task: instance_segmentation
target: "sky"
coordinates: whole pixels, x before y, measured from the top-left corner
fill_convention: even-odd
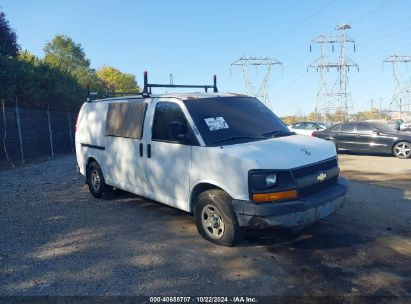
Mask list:
[[[349,78],[354,112],[368,110],[371,106],[370,99],[381,100],[382,108],[388,108],[393,94],[394,82],[391,65],[382,63],[384,59],[393,54],[411,55],[411,0],[314,0],[260,1],[222,0],[196,1],[182,0],[168,1],[152,0],[148,1],[126,0],[82,0],[58,1],[0,0],[0,5],[12,27],[16,30],[21,47],[40,57],[44,56],[43,49],[45,44],[58,34],[64,34],[81,44],[95,69],[103,65],[112,65],[123,71],[136,75],[137,82],[142,85],[143,71],[149,71],[149,81],[155,83],[168,83],[171,73],[175,84],[206,84],[212,82],[212,75],[217,74],[219,91],[246,93],[242,69],[230,65],[242,56],[263,57],[272,57],[282,62],[282,68],[278,65],[272,67],[269,90],[269,96],[272,110],[279,116],[310,113],[315,107],[320,73],[306,67],[320,56],[320,48],[311,40],[322,34],[337,35],[336,24],[349,23],[352,27],[347,33],[356,41],[356,53],[350,45],[347,56],[359,65],[359,71],[350,69]],[[264,70],[250,69],[247,74],[257,87],[264,75]],[[338,50],[333,53],[330,47],[325,49],[331,58],[336,58]],[[411,65],[407,71],[404,64],[403,74],[410,76]],[[328,78],[334,80],[337,74],[331,71]]]

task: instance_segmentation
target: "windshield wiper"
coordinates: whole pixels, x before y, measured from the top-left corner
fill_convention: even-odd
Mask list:
[[[285,131],[276,130],[267,132],[261,134],[261,136],[269,136],[276,137],[287,136],[293,135],[297,134],[295,132]]]
[[[267,139],[266,137],[260,136],[233,136],[213,142],[213,144],[217,144],[222,143],[228,141],[236,140],[249,139],[253,139],[258,140],[263,139]]]

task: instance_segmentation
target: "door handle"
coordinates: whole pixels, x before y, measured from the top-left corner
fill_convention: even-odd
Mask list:
[[[147,146],[147,157],[150,158],[151,158],[151,146],[149,143]]]
[[[140,143],[139,148],[140,157],[143,157],[143,145],[144,144]]]

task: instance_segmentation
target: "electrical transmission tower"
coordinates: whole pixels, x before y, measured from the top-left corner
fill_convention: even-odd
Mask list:
[[[411,62],[411,56],[397,55],[391,55],[384,60],[383,63],[391,63],[392,67],[393,74],[394,80],[394,91],[392,99],[390,105],[390,110],[399,111],[401,119],[404,115],[408,115],[410,112],[410,104],[411,100],[410,96],[411,88],[411,77],[407,78],[406,72],[408,63]]]
[[[232,66],[240,66],[242,70],[247,94],[254,96],[260,99],[264,104],[270,108],[272,106],[268,95],[270,83],[270,78],[273,65],[279,65],[283,66],[281,62],[274,58],[268,57],[264,58],[250,57],[242,57],[230,65]],[[254,67],[257,74],[256,80],[252,82],[250,75],[250,69]],[[259,74],[264,76],[263,77],[258,87],[257,88],[258,76]]]
[[[346,31],[352,27],[348,24],[336,25],[336,29],[342,32],[338,35],[320,35],[311,41],[320,45],[320,57],[307,67],[312,68],[320,72],[320,79],[317,93],[315,113],[325,119],[327,113],[334,112],[340,116],[340,121],[346,121],[352,108],[352,103],[348,75],[350,68],[355,68],[359,71],[358,65],[347,56],[347,48],[348,44],[352,43],[355,51],[355,43],[354,39],[347,35]],[[340,46],[340,50],[338,60],[330,61],[325,48],[327,44],[331,44],[333,52],[335,45]],[[332,82],[327,77],[332,69],[336,70],[338,75],[336,80]],[[311,44],[310,49],[311,52]]]

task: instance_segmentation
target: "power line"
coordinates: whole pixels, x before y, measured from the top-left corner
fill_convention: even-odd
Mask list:
[[[297,77],[291,81],[287,83],[287,85],[282,87],[281,89],[277,91],[277,97],[280,96],[280,97],[285,95],[285,94],[289,92],[289,90],[288,89],[294,85],[298,86],[299,84],[296,82],[307,76],[307,72],[304,71],[304,72]]]
[[[360,46],[366,44],[368,44],[381,39],[388,37],[390,37],[399,33],[401,33],[409,30],[410,28],[411,30],[411,26],[408,26],[408,27],[401,29],[401,30],[389,33],[382,36],[377,37],[366,41],[359,44]]]
[[[352,24],[360,20],[363,20],[370,15],[375,13],[393,4],[399,0],[392,0],[380,6],[375,8],[360,16],[350,21],[351,25]]]
[[[373,27],[374,32],[375,31],[379,31],[379,30],[388,28],[392,26],[403,22],[411,19],[411,16],[408,16],[402,19],[400,19],[390,23],[381,25],[380,27]]]
[[[333,0],[327,3],[327,4],[316,11],[304,19],[300,22],[295,25],[288,30],[286,31],[284,31],[268,42],[262,46],[260,47],[263,48],[264,48],[268,46],[286,34],[288,34],[304,24],[317,15],[327,8],[334,4],[337,0]]]

